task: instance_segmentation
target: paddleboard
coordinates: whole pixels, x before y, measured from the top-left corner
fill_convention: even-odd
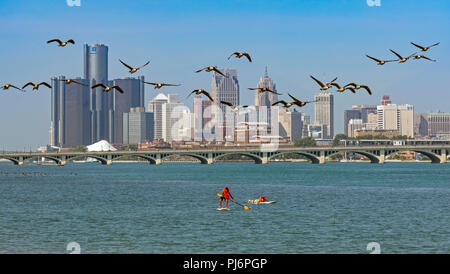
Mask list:
[[[230,211],[230,209],[228,208],[217,208],[218,211]]]

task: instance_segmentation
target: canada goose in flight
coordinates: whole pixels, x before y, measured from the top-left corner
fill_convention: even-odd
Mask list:
[[[19,90],[23,90],[19,88],[14,85],[10,84],[5,84],[4,86],[0,87],[0,89],[6,90],[10,88],[11,87]]]
[[[233,111],[234,112],[239,110],[239,108],[246,108],[249,106],[247,105],[239,106],[235,106],[231,103],[226,101],[220,101],[221,103],[226,105],[230,107],[231,107],[231,108]]]
[[[210,94],[206,91],[203,89],[195,89],[197,90],[193,90],[188,96],[188,97],[192,94],[194,93],[198,95],[203,94],[209,98],[212,102],[214,101]]]
[[[436,46],[440,44],[440,42],[437,43],[430,46],[424,47],[416,44],[412,42],[410,42],[411,44],[419,48],[423,51],[427,51],[429,49],[434,46]]]
[[[154,85],[154,89],[160,89],[161,87],[168,86],[180,86],[179,84],[177,85],[173,84],[159,83],[145,82],[144,80],[145,85],[146,84]]]
[[[353,86],[355,90],[357,90],[361,88],[362,88],[366,89],[370,96],[371,94],[372,96],[372,93],[368,86],[364,85],[359,85],[354,83],[350,83],[346,85],[345,84],[344,88],[349,86]]]
[[[229,56],[228,59],[230,59],[234,54],[236,57],[237,58],[242,58],[244,56],[250,61],[248,62],[252,62],[251,58],[249,54],[245,52],[235,52]]]
[[[308,101],[301,101],[294,97],[288,93],[288,94],[294,101],[292,103],[300,107],[302,107],[309,103],[311,103],[319,101],[320,100]]]
[[[257,87],[259,88],[247,88],[250,90],[257,90],[259,92],[268,92],[273,93],[279,95],[283,95],[281,94],[271,90],[270,88],[264,87],[260,88],[262,87]]]
[[[319,84],[321,88],[319,89],[322,90],[326,90],[330,88],[332,83],[337,80],[337,77],[330,82],[325,85],[320,81],[315,78],[311,75],[310,76],[311,78]]]
[[[132,67],[121,60],[119,58],[119,60],[124,66],[128,68],[130,73],[132,74],[136,72],[140,69],[144,67],[150,63],[148,60],[144,65],[143,65],[139,67],[136,68]]]
[[[430,61],[436,62],[436,60],[431,59],[423,55],[414,55],[413,58],[418,60],[419,59],[424,58],[422,59],[426,59]]]
[[[357,92],[355,90],[355,89],[349,86],[345,87],[341,87],[339,84],[335,83],[331,83],[331,85],[336,87],[338,89],[335,91],[339,92],[343,92],[348,89],[349,90],[353,93]]]
[[[98,87],[102,87],[104,92],[108,92],[113,89],[115,89],[121,93],[125,93],[124,92],[120,87],[115,85],[116,86],[107,86],[102,83],[99,83],[95,85],[90,88],[94,89]]]
[[[417,53],[414,53],[409,56],[405,58],[406,57],[403,57],[391,49],[389,50],[396,55],[399,59],[399,61],[398,59],[399,63],[403,63],[407,61],[407,60],[412,57]]]
[[[38,83],[40,84],[34,84],[33,82],[29,82],[25,84],[22,88],[23,89],[28,86],[30,85],[34,87],[33,88],[32,90],[38,90],[39,88],[39,86],[43,85],[49,88],[52,88],[48,83],[44,82]]]
[[[208,72],[215,71],[217,73],[221,74],[223,76],[228,78],[229,77],[224,74],[219,70],[218,70],[216,66],[208,66],[206,67],[205,67],[196,71],[196,73],[200,72],[204,70]]]
[[[367,57],[379,63],[376,65],[383,65],[388,62],[392,62],[397,61],[399,60],[380,60],[376,58],[370,56],[366,54]]]
[[[67,84],[75,83],[80,85],[87,86],[87,85],[75,80],[71,79],[56,79],[59,81],[63,81]]]
[[[280,100],[276,102],[271,105],[274,106],[278,104],[284,104],[282,105],[286,108],[292,107],[290,106],[296,105],[295,102],[287,102],[283,100]]]
[[[70,39],[64,42],[58,39],[53,39],[46,42],[49,43],[56,42],[60,45],[57,46],[64,47],[69,43],[74,44],[75,44],[74,40]]]

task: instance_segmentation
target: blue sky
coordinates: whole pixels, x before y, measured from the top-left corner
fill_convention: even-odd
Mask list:
[[[63,75],[70,77],[83,76],[82,44],[104,43],[109,46],[109,79],[128,76],[127,70],[118,62],[118,58],[137,66],[150,59],[150,64],[141,71],[147,80],[180,83],[180,87],[164,89],[164,93],[180,93],[182,98],[195,88],[211,89],[211,73],[192,73],[205,65],[216,65],[222,68],[236,68],[239,74],[241,100],[242,104],[253,104],[253,93],[246,89],[257,84],[266,66],[280,93],[290,93],[301,99],[310,100],[318,90],[316,84],[309,78],[311,74],[326,81],[338,76],[338,83],[356,82],[369,85],[374,93],[371,97],[364,92],[335,95],[335,134],[343,131],[343,111],[355,104],[378,104],[383,94],[389,94],[394,104],[414,104],[416,113],[440,110],[450,112],[450,89],[447,83],[450,72],[449,54],[450,50],[450,1],[382,0],[380,6],[369,6],[365,0],[336,0],[332,1],[294,0],[285,1],[245,0],[149,0],[145,1],[81,0],[81,7],[69,7],[64,0],[1,0],[0,5],[0,62],[0,85],[7,83],[22,85],[29,81],[48,81],[52,76]],[[48,143],[48,131],[50,127],[50,90],[44,89],[38,92],[19,93],[12,91],[0,92],[0,149],[29,150]],[[416,51],[409,41],[425,45],[442,42],[424,55],[439,61],[435,63],[424,60],[411,60],[403,64],[392,63],[379,67],[364,54],[389,59],[394,57],[389,48],[408,56]],[[55,37],[75,39],[76,45],[63,48],[45,44],[47,40]],[[253,64],[237,59],[226,60],[236,50],[249,52],[254,60]],[[146,103],[156,95],[154,89],[146,87]],[[313,116],[313,104],[301,110]]]

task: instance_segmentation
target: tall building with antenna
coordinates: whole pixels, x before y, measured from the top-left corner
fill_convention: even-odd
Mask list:
[[[278,95],[270,92],[261,92],[255,91],[255,94],[254,105],[258,107],[258,106],[262,106],[271,107],[272,104],[278,101]],[[276,86],[272,79],[268,76],[268,71],[266,65],[264,76],[260,78],[260,80],[257,86],[259,88],[268,88],[275,92],[276,92]]]

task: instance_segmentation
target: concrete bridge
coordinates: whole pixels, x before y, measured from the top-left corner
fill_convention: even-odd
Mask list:
[[[403,151],[413,151],[424,155],[431,159],[431,163],[446,163],[450,150],[450,145],[407,145],[405,146],[358,146],[316,147],[285,147],[279,148],[269,151],[262,151],[260,147],[250,148],[236,148],[204,149],[181,149],[173,150],[169,149],[150,151],[119,151],[97,152],[67,152],[61,153],[57,152],[39,153],[8,153],[0,154],[0,158],[6,159],[11,161],[16,165],[23,165],[25,161],[33,159],[44,158],[53,161],[59,165],[65,165],[68,161],[79,160],[86,157],[93,158],[106,165],[110,165],[114,161],[127,156],[134,156],[146,160],[151,164],[159,165],[168,157],[177,155],[180,156],[189,156],[197,159],[203,164],[212,164],[216,161],[227,155],[244,155],[254,160],[256,164],[266,164],[275,157],[285,154],[292,153],[304,156],[310,160],[315,164],[324,164],[327,159],[339,153],[350,152],[362,155],[370,159],[371,163],[376,163],[383,164],[388,156]]]

